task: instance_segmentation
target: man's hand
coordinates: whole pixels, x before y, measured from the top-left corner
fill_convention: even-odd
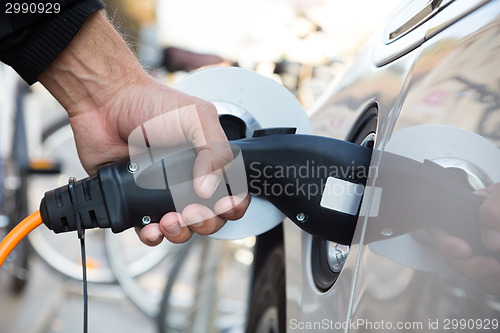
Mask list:
[[[482,232],[483,242],[487,249],[491,251],[500,252],[500,182],[475,192],[475,194],[485,198],[480,209],[479,216]]]
[[[496,259],[492,257],[480,256],[473,256],[470,246],[465,240],[451,235],[441,230],[433,230],[431,233],[435,240],[438,246],[440,251],[454,270],[462,274],[475,283],[478,287],[487,292],[496,295],[500,295],[500,262]],[[479,227],[481,228],[482,238],[485,248],[494,253],[500,253],[500,183],[497,183],[481,190],[475,192],[475,194],[484,198],[484,200],[479,211]],[[472,224],[477,221],[471,221]]]
[[[162,131],[166,146],[173,146],[190,141],[195,147],[205,147],[199,153],[194,166],[195,174],[202,175],[194,179],[195,190],[200,197],[209,198],[221,180],[217,170],[231,160],[232,154],[228,144],[226,149],[216,151],[211,147],[228,142],[218,120],[217,111],[212,103],[187,95],[158,83],[144,72],[139,63],[120,37],[102,14],[97,13],[90,16],[70,44],[39,77],[40,81],[68,112],[81,162],[90,175],[94,174],[99,165],[125,158],[129,155],[128,136],[137,127],[162,114],[188,107],[196,112],[181,112],[170,118],[168,123],[163,124]],[[213,209],[198,205],[187,206],[182,212],[166,214],[158,224],[151,224],[141,229],[138,236],[147,245],[158,245],[165,237],[175,243],[187,241],[194,232],[204,235],[214,233],[222,227],[227,219],[240,219],[249,205],[249,198],[226,198],[220,199]]]

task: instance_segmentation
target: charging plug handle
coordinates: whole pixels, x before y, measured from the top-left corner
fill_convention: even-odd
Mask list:
[[[350,214],[322,207],[321,200],[327,178],[331,176],[352,183],[365,185],[372,150],[347,142],[319,136],[287,134],[275,134],[271,131],[265,135],[231,142],[234,154],[241,152],[245,167],[249,194],[266,198],[303,230],[320,238],[344,244],[350,244],[356,226],[357,214]],[[80,217],[83,229],[99,228],[111,228],[113,232],[117,233],[132,227],[139,227],[152,222],[158,222],[164,214],[176,210],[171,192],[165,176],[166,189],[149,189],[138,186],[133,174],[129,170],[129,160],[112,163],[100,167],[96,176],[80,180],[73,184],[73,196],[66,185],[46,193],[41,203],[41,212],[42,218],[47,227],[57,233],[77,230],[74,205]],[[193,150],[172,158],[165,158],[150,166],[149,170],[165,169],[168,164],[179,163],[179,159],[184,160],[182,165],[193,164],[196,154]],[[185,188],[186,195],[195,196],[191,183]],[[219,186],[226,186],[223,180]]]
[[[280,134],[285,131],[266,130],[254,138],[232,141],[231,146],[234,156],[241,154],[245,170],[249,194],[266,198],[304,231],[319,238],[347,245],[351,243],[358,219],[361,198],[368,175],[372,150],[355,144],[329,138],[308,135]],[[41,203],[40,209],[43,222],[55,233],[78,230],[75,215],[79,213],[82,229],[99,228],[110,228],[117,233],[132,227],[139,227],[145,224],[159,221],[163,215],[176,210],[171,190],[175,188],[177,204],[180,193],[186,197],[179,201],[192,203],[198,198],[197,202],[211,208],[220,197],[201,199],[195,194],[192,183],[192,167],[197,156],[195,150],[191,149],[159,160],[143,170],[140,177],[131,173],[129,160],[104,165],[99,168],[97,176],[83,179],[72,184],[72,191],[66,186],[47,192]],[[427,228],[441,228],[447,232],[468,242],[476,255],[492,255],[482,244],[478,220],[478,213],[482,200],[456,179],[455,174],[430,162],[422,163],[396,155],[384,153],[383,163],[378,168],[378,178],[384,185],[376,215],[369,211],[370,221],[366,230],[365,241],[369,243]],[[227,193],[228,183],[222,180],[216,193]],[[169,178],[176,184],[167,184],[167,170],[173,171],[176,175]],[[353,188],[361,191],[356,196],[349,192]],[[159,183],[165,184],[162,188],[154,189]],[[149,179],[145,186],[141,181],[145,179]],[[228,175],[233,167],[228,167]],[[339,201],[348,205],[338,205]]]

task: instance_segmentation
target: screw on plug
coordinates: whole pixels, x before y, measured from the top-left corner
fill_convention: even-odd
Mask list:
[[[151,217],[149,216],[143,216],[142,220],[142,224],[145,225],[149,224],[150,222],[151,224]]]
[[[139,169],[139,168],[138,164],[134,162],[130,162],[127,167],[129,172],[132,173],[136,173]]]
[[[306,222],[307,218],[307,215],[306,214],[301,212],[302,213],[297,214],[296,218],[298,222],[302,223]]]

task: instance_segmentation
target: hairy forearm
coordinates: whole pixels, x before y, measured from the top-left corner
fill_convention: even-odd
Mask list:
[[[134,81],[143,80],[147,77],[140,64],[120,36],[101,13],[95,13],[90,16],[72,41],[48,68],[39,76],[39,80],[67,111],[70,117],[89,111],[96,111],[102,108],[113,95],[120,89]]]

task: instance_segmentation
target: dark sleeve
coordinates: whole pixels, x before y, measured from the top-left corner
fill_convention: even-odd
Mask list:
[[[69,43],[76,34],[88,16],[104,7],[103,3],[99,0],[51,0],[47,1],[33,0],[18,0],[10,1],[1,1],[0,18],[0,61],[12,66],[21,77],[29,84],[35,83],[38,77],[55,59]],[[6,13],[6,6],[7,2],[14,3],[58,3],[62,6],[59,13],[51,13],[21,14]]]

